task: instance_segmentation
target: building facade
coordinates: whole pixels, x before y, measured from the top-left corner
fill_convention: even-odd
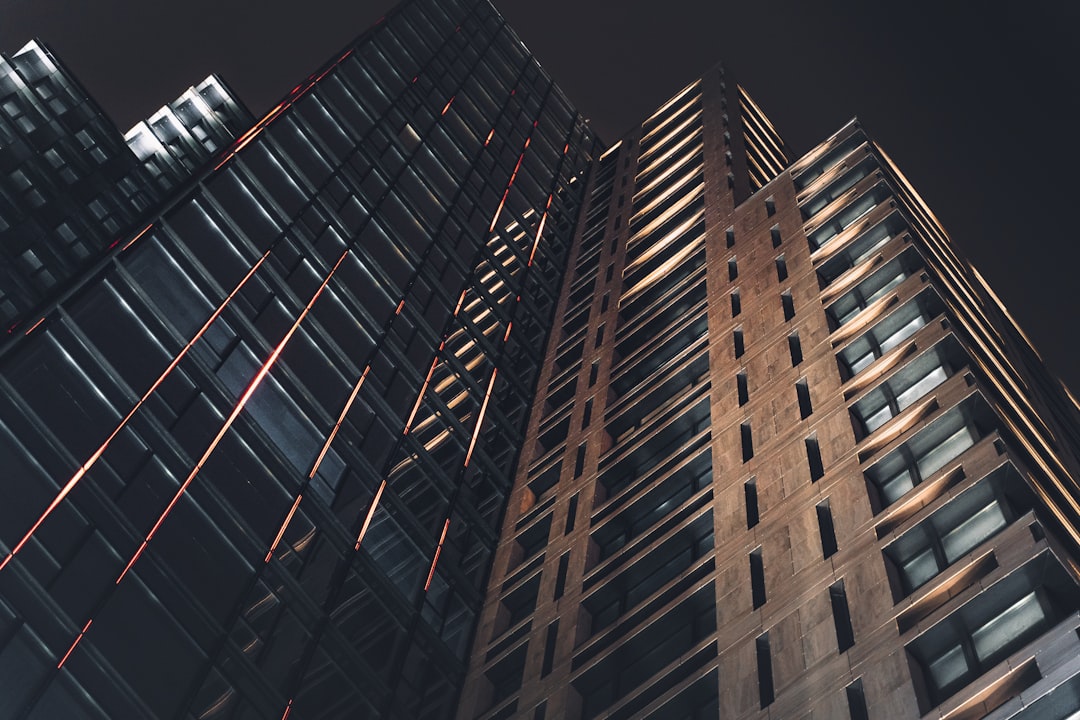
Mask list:
[[[217,76],[208,78],[123,136],[72,73],[43,42],[34,39],[11,56],[0,55],[0,309],[0,324],[8,334],[15,334],[32,309],[63,292],[69,282],[87,269],[105,248],[124,239],[169,192],[191,177],[214,153],[252,124],[251,115]]]
[[[595,141],[583,121],[487,1],[405,3],[309,78],[105,253],[0,347],[0,455],[4,469],[0,494],[0,717],[130,718],[445,717],[453,711],[560,283]]]
[[[506,718],[1072,718],[1080,707],[1080,589],[1077,585],[1077,406],[1045,372],[1038,358],[975,271],[958,258],[940,225],[894,165],[855,121],[796,161],[746,92],[717,68],[686,88],[602,155],[594,165],[507,513],[457,718]]]
[[[211,118],[223,118],[215,83],[198,87],[129,132],[136,172],[155,176],[164,198],[86,260],[61,291],[46,291],[0,349],[0,718],[765,718],[1071,718],[1080,708],[1080,461],[1080,413],[896,167],[855,121],[798,160],[747,92],[719,66],[682,90],[613,146],[604,146],[487,0],[407,0],[220,150]]]

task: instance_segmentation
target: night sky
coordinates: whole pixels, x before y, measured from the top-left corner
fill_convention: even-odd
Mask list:
[[[921,192],[961,249],[989,281],[1055,373],[1080,394],[1080,366],[1072,360],[1077,351],[1080,250],[1070,218],[1080,191],[1080,151],[1073,136],[1080,109],[1080,64],[1075,55],[1073,32],[1080,24],[1080,4],[1040,0],[991,6],[962,3],[771,0],[718,1],[692,0],[624,0],[614,3],[585,0],[495,0],[498,8],[603,139],[613,141],[686,83],[720,60],[758,102],[796,153],[804,153],[856,115]],[[168,3],[127,0],[0,0],[0,49],[10,54],[35,35],[48,43],[123,130],[211,72],[219,72],[258,116],[394,4],[386,0],[261,0],[257,3],[196,0]]]

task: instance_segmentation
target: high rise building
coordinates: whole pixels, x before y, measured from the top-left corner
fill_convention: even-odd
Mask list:
[[[684,89],[594,162],[583,208],[478,630],[458,718],[732,718],[1072,717],[1080,707],[1080,589],[1076,586],[1078,413],[974,270],[958,259],[944,231],[899,171],[855,121],[794,163],[766,118],[743,89],[718,68]]]
[[[454,706],[547,335],[595,141],[584,123],[489,3],[423,0],[405,4],[321,68],[92,265],[0,349],[0,451],[4,469],[0,490],[0,717],[140,718],[444,717]]]
[[[210,75],[197,86],[190,87],[175,100],[159,109],[145,120],[141,121],[123,135],[126,143],[154,180],[157,189],[168,192],[186,180],[217,152],[255,123],[251,113],[217,75]]]
[[[9,57],[0,54],[0,304],[0,326],[13,334],[31,309],[64,291],[67,282],[88,268],[94,256],[132,231],[139,220],[210,158],[211,154],[252,124],[251,115],[217,77],[209,78],[123,137],[74,76],[42,42],[34,40]]]
[[[0,717],[61,718],[898,718],[1072,718],[1080,708],[1080,407],[1045,371],[1030,345],[894,164],[855,121],[798,160],[745,89],[719,66],[685,88],[615,144],[604,146],[487,0],[408,0],[338,54],[101,253],[0,348]],[[189,93],[128,138],[178,168],[201,138]]]

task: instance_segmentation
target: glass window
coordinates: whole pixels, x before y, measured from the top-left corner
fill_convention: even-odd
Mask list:
[[[844,325],[869,305],[883,296],[890,290],[898,285],[922,266],[921,256],[911,248],[872,274],[842,296],[825,310],[830,322],[830,328],[834,330]]]
[[[838,361],[843,375],[847,378],[853,377],[870,365],[878,358],[909,338],[942,310],[941,300],[933,293],[926,291],[913,300],[886,316],[869,330],[845,347],[838,355]]]
[[[928,425],[910,439],[867,470],[865,474],[876,496],[878,510],[889,506],[909,491],[952,461],[990,432],[993,427],[990,411],[979,396],[973,396]]]
[[[853,424],[858,435],[862,437],[871,433],[928,394],[967,362],[966,357],[954,340],[937,345],[929,352],[918,357],[861,398],[851,409]]]
[[[907,650],[925,679],[925,692],[919,697],[920,709],[924,714],[973,681],[1005,658],[1036,638],[1080,604],[1078,588],[1049,553],[1044,553],[1020,569],[994,584],[909,644]]]
[[[816,251],[832,240],[839,234],[869,213],[880,204],[892,196],[887,186],[882,183],[857,198],[834,214],[819,228],[808,235],[811,251]]]
[[[1005,465],[935,511],[931,516],[906,532],[883,551],[895,574],[894,597],[897,601],[915,591],[978,546],[1001,531],[1011,522],[1031,508],[1031,497],[1025,484],[1011,465]]]
[[[804,219],[810,219],[832,202],[854,186],[878,167],[876,160],[872,157],[867,157],[852,170],[846,173],[838,180],[832,183],[802,206],[802,212]]]

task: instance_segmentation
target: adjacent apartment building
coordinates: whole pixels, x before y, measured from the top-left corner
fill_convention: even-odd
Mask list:
[[[613,145],[599,139],[487,0],[406,0],[227,145],[189,116],[223,85],[208,81],[127,134],[141,173],[160,163],[163,198],[10,326],[0,357],[0,718],[833,718],[1073,718],[1080,709],[1080,411],[890,159],[855,121],[798,158],[746,91],[721,66],[706,72]],[[0,131],[16,134],[19,125],[0,95]]]

